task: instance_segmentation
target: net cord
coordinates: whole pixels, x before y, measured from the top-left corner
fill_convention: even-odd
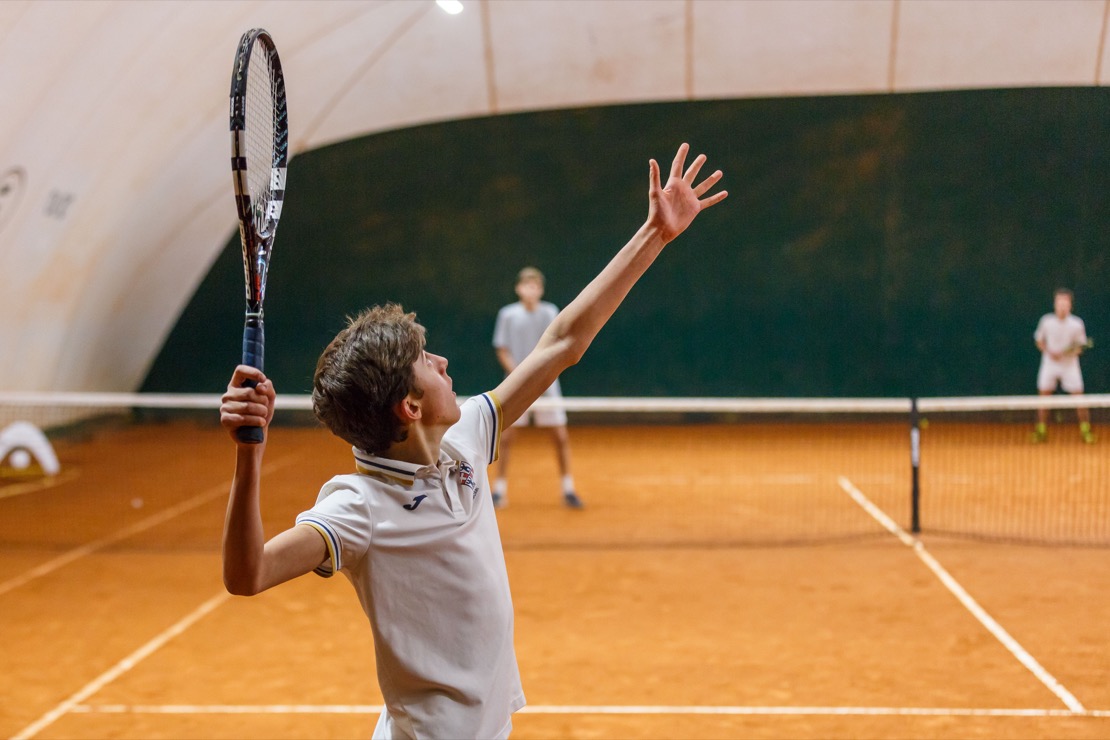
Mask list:
[[[912,400],[908,398],[744,398],[688,397],[651,398],[639,397],[566,397],[560,399],[540,398],[533,406],[538,409],[560,408],[567,411],[655,413],[659,412],[752,413],[845,413],[910,414]],[[0,405],[49,405],[63,407],[97,406],[104,407],[218,409],[222,397],[217,394],[176,394],[42,391],[0,391]],[[1110,407],[1110,394],[1092,394],[1079,396],[1008,396],[952,398],[917,398],[917,409],[921,414],[945,412],[1091,408]],[[278,394],[275,407],[280,410],[312,410],[311,395]],[[459,396],[459,403],[467,398]]]

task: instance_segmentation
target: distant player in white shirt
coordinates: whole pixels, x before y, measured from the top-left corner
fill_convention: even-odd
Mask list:
[[[396,305],[371,308],[352,321],[322,353],[314,378],[314,413],[330,430],[353,446],[356,473],[337,476],[323,486],[314,507],[298,516],[296,525],[267,540],[263,532],[260,483],[265,445],[242,444],[234,434],[240,426],[262,426],[268,439],[276,391],[261,371],[241,364],[235,370],[221,404],[221,422],[236,444],[236,463],[223,534],[223,579],[233,594],[253,595],[313,570],[324,577],[342,571],[354,586],[373,631],[379,683],[386,705],[374,731],[373,738],[505,738],[511,732],[511,715],[525,704],[513,644],[513,608],[486,469],[496,458],[501,429],[515,422],[566,368],[576,363],[637,281],[666,246],[687,228],[700,211],[725,199],[726,191],[706,195],[721,178],[720,170],[694,184],[705,159],[701,154],[686,168],[687,145],[680,146],[664,188],[656,161],[649,161],[649,206],[647,219],[634,236],[549,326],[536,348],[494,390],[457,405],[445,358],[426,351],[423,327]],[[327,678],[304,676],[305,682]]]
[[[1041,316],[1034,335],[1036,346],[1042,353],[1037,382],[1038,392],[1042,395],[1053,395],[1059,386],[1069,394],[1080,395],[1085,391],[1078,357],[1089,344],[1084,323],[1080,318],[1072,314],[1073,294],[1069,289],[1061,288],[1054,293],[1054,312]],[[1084,442],[1091,443],[1096,441],[1090,425],[1088,408],[1079,408],[1077,412],[1081,437]],[[1047,409],[1039,409],[1033,439],[1037,442],[1047,441]]]
[[[554,304],[542,300],[546,281],[541,271],[528,266],[518,273],[515,290],[520,301],[504,306],[499,310],[495,325],[493,343],[498,360],[507,375],[537,346],[547,328],[557,316],[558,310]],[[526,426],[530,423],[549,429],[557,451],[564,503],[571,508],[582,508],[582,503],[576,492],[571,472],[569,436],[566,428],[567,416],[563,408],[530,408],[517,422],[502,432],[499,462],[493,486],[493,502],[499,509],[507,504],[507,484],[508,466],[516,427]],[[545,399],[560,399],[562,396],[558,378],[541,396]]]

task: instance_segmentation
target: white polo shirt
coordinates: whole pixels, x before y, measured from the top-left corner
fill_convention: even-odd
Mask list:
[[[1072,313],[1061,319],[1054,313],[1048,313],[1040,318],[1034,336],[1035,340],[1044,343],[1046,357],[1048,352],[1062,353],[1070,347],[1085,344],[1087,340],[1084,322]],[[1065,359],[1069,360],[1077,360],[1076,355]]]
[[[297,516],[297,522],[317,528],[327,543],[329,558],[316,572],[327,577],[341,570],[352,582],[373,628],[379,684],[385,699],[393,734],[416,738],[501,738],[509,736],[512,713],[525,705],[513,643],[513,611],[506,568],[488,482],[487,465],[496,459],[501,426],[500,405],[491,393],[469,398],[461,407],[461,418],[443,437],[438,465],[423,466],[377,457],[355,450],[357,474],[337,476],[323,486],[314,508]]]
[[[534,310],[530,311],[520,301],[504,306],[499,310],[495,324],[493,340],[493,347],[500,349],[507,349],[516,364],[521,363],[538,344],[548,326],[552,323],[559,313],[558,308],[550,302],[540,301]],[[561,397],[561,389],[558,378],[542,395],[546,397]]]

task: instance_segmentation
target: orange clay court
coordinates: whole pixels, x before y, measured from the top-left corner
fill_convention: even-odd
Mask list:
[[[837,427],[799,423],[573,426],[575,476],[587,506],[581,513],[560,507],[553,454],[545,439],[526,429],[517,444],[509,508],[498,512],[516,608],[516,645],[529,706],[514,719],[514,738],[1104,738],[1110,736],[1110,554],[1106,546],[1109,444],[1081,446],[1061,430],[1051,444],[1038,447],[999,439],[1027,433],[1025,426],[948,444],[940,434],[924,445],[924,454],[962,473],[922,470],[923,497],[945,503],[945,512],[924,510],[923,547],[908,535],[910,473],[904,424],[876,422]],[[370,631],[347,580],[309,576],[253,599],[230,597],[221,586],[219,540],[233,459],[232,444],[214,422],[178,421],[146,425],[106,425],[55,441],[64,472],[51,480],[5,479],[0,491],[0,736],[24,738],[368,738],[380,709]],[[330,475],[350,468],[349,451],[324,430],[276,426],[267,455],[263,510],[269,534],[289,525]],[[1024,482],[1068,511],[1087,511],[1079,546],[1006,541],[1007,528],[1051,514],[1003,473],[1036,456],[1059,459],[1069,476]],[[929,534],[929,518],[945,525],[987,517],[982,506],[1000,496],[1011,499],[979,538]]]

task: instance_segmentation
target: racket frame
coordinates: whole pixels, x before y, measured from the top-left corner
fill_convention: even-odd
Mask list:
[[[264,370],[264,332],[263,307],[271,252],[284,199],[288,153],[288,117],[284,77],[279,57],[273,39],[265,29],[255,28],[243,33],[237,48],[231,81],[230,102],[231,159],[233,185],[242,246],[246,302],[242,350],[242,363]],[[263,203],[254,203],[249,189],[248,166],[257,164],[247,160],[247,96],[251,57],[259,53],[265,54],[270,76],[270,84],[273,107],[273,142],[269,178],[269,199]],[[255,427],[241,427],[237,435],[242,442],[259,443],[264,439],[262,429]],[[253,380],[244,384],[254,386]]]

